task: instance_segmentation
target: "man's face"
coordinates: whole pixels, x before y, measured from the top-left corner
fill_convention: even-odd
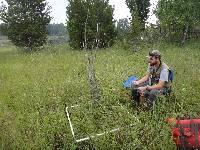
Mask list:
[[[154,56],[149,56],[148,63],[151,65],[149,66],[153,66],[157,64],[159,60],[159,59]]]

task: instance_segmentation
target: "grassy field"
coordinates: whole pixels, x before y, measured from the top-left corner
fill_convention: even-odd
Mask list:
[[[85,52],[81,51],[72,50],[66,45],[51,47],[46,46],[42,51],[28,54],[21,52],[14,47],[6,47],[0,48],[0,149],[86,149],[163,149],[170,150],[175,148],[170,132],[170,127],[165,123],[165,119],[169,117],[175,117],[178,115],[188,114],[192,117],[200,117],[200,106],[199,102],[200,98],[200,68],[199,64],[200,60],[200,44],[192,41],[189,45],[183,48],[167,44],[157,44],[144,46],[140,52],[135,53],[129,50],[124,50],[119,46],[115,46],[109,49],[100,50],[96,53],[95,70],[96,76],[101,93],[100,107],[91,103],[87,79],[87,72]],[[170,98],[166,98],[158,99],[155,107],[153,111],[136,111],[129,99],[123,92],[122,83],[128,76],[134,74],[140,77],[145,73],[147,65],[145,58],[151,48],[159,49],[163,55],[163,61],[174,68],[175,72],[175,79],[173,85],[174,96]],[[117,128],[122,130],[115,132],[103,135],[103,136],[75,144],[65,112],[65,107],[77,105],[80,106],[69,109],[72,122],[74,126],[75,137],[78,139],[104,132]],[[130,127],[127,125],[134,124]]]

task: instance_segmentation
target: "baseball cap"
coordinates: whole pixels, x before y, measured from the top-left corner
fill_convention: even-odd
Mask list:
[[[155,56],[157,58],[161,58],[161,53],[157,50],[151,50],[153,51],[149,52],[149,56]]]

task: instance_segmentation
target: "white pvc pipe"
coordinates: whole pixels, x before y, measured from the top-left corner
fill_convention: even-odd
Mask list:
[[[104,135],[105,134],[106,134],[118,131],[121,129],[117,128],[112,130],[111,131],[105,132],[98,134],[97,134],[94,136],[86,137],[75,141],[77,142],[77,143],[88,140],[92,138],[93,138]]]
[[[111,130],[107,132],[102,132],[104,133],[97,134],[94,136],[95,135],[90,136],[80,139],[76,140],[74,131],[72,123],[70,117],[68,110],[69,107],[66,107],[66,111],[68,119],[70,126],[71,131],[74,139],[77,143],[88,140],[92,138],[93,138],[104,135],[105,134],[106,134],[118,131],[121,129],[119,128],[118,128]],[[76,106],[70,106],[70,108],[78,107],[78,105],[74,105]],[[139,122],[138,118],[134,116],[135,119]],[[120,105],[122,109],[126,109],[124,107]],[[130,124],[129,127],[133,126],[133,124]],[[118,106],[112,106],[115,107],[120,107]]]
[[[72,134],[74,139],[75,139],[76,141],[74,132],[73,128],[70,117],[69,113],[67,109],[69,108],[67,107],[66,106],[66,111],[68,119],[70,126]]]

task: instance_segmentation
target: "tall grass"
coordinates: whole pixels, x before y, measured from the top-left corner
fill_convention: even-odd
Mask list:
[[[96,54],[96,61],[95,66],[96,76],[101,92],[101,97],[100,106],[92,105],[90,98],[87,79],[85,52],[81,51],[72,50],[67,46],[44,47],[43,51],[28,54],[19,52],[15,47],[10,47],[0,48],[0,129],[1,133],[0,138],[0,149],[105,149],[176,149],[172,140],[169,126],[165,122],[166,117],[176,117],[177,115],[188,114],[192,117],[198,117],[200,108],[199,102],[200,96],[199,92],[200,88],[200,69],[199,65],[200,59],[200,44],[194,42],[183,48],[174,46],[174,45],[161,44],[149,45],[143,48],[142,51],[135,53],[129,50],[124,50],[119,46],[115,46],[109,49],[99,50]],[[131,102],[122,89],[122,81],[130,75],[134,74],[140,77],[145,73],[147,65],[145,58],[151,48],[158,49],[162,52],[164,62],[173,67],[175,71],[175,79],[173,85],[174,96],[170,98],[162,98],[158,99],[154,110],[138,112],[133,106]],[[77,139],[111,130],[111,129],[121,127],[120,131],[112,133],[77,144],[74,142],[65,112],[65,107],[74,105],[78,104],[79,107],[69,110]],[[134,123],[132,127],[127,126]]]

